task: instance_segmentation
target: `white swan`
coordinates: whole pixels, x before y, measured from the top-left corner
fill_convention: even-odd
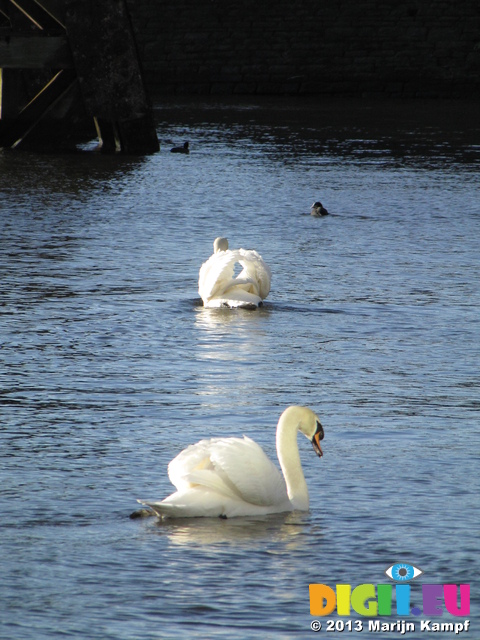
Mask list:
[[[228,250],[228,239],[219,237],[214,242],[214,254],[201,266],[199,274],[199,292],[205,307],[217,307],[226,306],[230,307],[257,308],[267,296],[270,290],[271,276],[270,270],[260,255],[255,250]],[[237,262],[244,268],[236,278],[234,275],[234,267]]]
[[[310,439],[317,454],[322,457],[320,442],[324,436],[323,428],[316,414],[307,407],[290,406],[282,414],[277,425],[276,438],[277,453],[283,476],[266,455],[260,446],[248,437],[215,438],[201,441],[188,447],[168,464],[168,475],[177,491],[160,502],[137,501],[151,508],[158,516],[175,517],[230,517],[263,515],[298,510],[307,511],[309,507],[309,495],[301,464],[297,441],[297,432],[300,431]]]

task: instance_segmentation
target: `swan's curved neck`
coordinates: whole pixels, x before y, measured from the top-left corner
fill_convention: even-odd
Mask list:
[[[297,440],[298,427],[300,420],[292,420],[292,415],[289,420],[282,415],[277,427],[276,440],[277,453],[281,468],[285,479],[288,495],[294,509],[304,510],[308,510],[309,506],[309,495],[301,464]]]

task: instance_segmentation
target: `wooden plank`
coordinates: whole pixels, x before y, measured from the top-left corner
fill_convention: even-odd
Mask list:
[[[63,25],[56,20],[51,14],[42,7],[42,5],[34,0],[9,0],[11,4],[15,6],[19,10],[39,29],[49,33],[53,32],[58,32],[59,28],[62,29]]]
[[[31,36],[26,37],[11,35],[12,36],[0,38],[0,68],[21,69],[43,69],[47,68],[60,69],[66,69],[73,68],[73,62],[70,50],[66,36],[38,37]]]
[[[20,113],[17,118],[6,126],[0,128],[0,145],[6,147],[17,147],[34,128],[59,102],[72,88],[76,81],[75,72],[72,70],[62,70],[57,73],[37,95]]]
[[[9,14],[8,10],[4,5],[5,3],[1,0],[0,1],[0,28],[8,27],[9,25]]]
[[[76,75],[73,70],[61,70],[56,75],[44,88],[22,111],[16,121],[16,127],[25,123],[27,126],[20,136],[11,147],[16,148],[24,142],[29,135],[50,112],[57,107],[72,90],[77,82]]]
[[[35,0],[36,4],[42,7],[42,9],[46,12],[63,28],[65,28],[65,5],[64,0]]]
[[[18,120],[32,121],[38,118],[40,114],[45,112],[76,79],[75,71],[71,70],[60,70],[54,76],[30,102],[23,108],[18,117]]]

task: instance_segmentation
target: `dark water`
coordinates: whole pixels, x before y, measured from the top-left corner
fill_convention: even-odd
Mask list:
[[[470,638],[480,637],[478,588],[480,351],[479,307],[480,227],[480,131],[474,105],[323,105],[283,101],[267,104],[166,105],[157,109],[162,152],[147,158],[104,157],[94,154],[1,153],[0,288],[1,533],[0,638],[9,640],[207,638],[310,638],[309,583],[389,583],[383,571],[396,560],[415,564],[425,573],[412,587],[412,605],[419,606],[420,582],[472,584]],[[281,411],[289,404],[306,404],[318,412],[325,427],[324,458],[317,460],[306,440],[299,443],[311,499],[311,512],[258,519],[171,521],[129,520],[138,497],[159,499],[171,492],[165,466],[183,447],[203,437],[247,434],[275,458],[274,429]],[[272,292],[259,312],[202,309],[196,290],[198,270],[219,234],[227,236],[232,247],[257,248],[273,270]],[[400,633],[326,632],[325,626],[319,637],[400,637]],[[308,215],[310,204],[319,198],[332,214],[320,220]],[[409,638],[454,637],[451,633],[420,633],[420,617],[408,617],[418,625]],[[188,139],[192,147],[189,157],[169,154],[169,147]],[[445,613],[439,622],[464,620]]]

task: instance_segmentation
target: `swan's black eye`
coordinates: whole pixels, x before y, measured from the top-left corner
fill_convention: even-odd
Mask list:
[[[322,440],[323,440],[324,436],[324,433],[323,428],[320,422],[317,419],[316,424],[316,434],[319,434],[319,439]]]
[[[404,563],[397,563],[392,565],[385,570],[386,575],[397,582],[407,582],[423,574],[423,571],[415,566]]]

